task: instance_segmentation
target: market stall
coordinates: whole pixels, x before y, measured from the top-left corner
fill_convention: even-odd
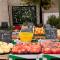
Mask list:
[[[20,49],[20,50],[25,50],[26,49],[26,51],[25,52],[23,51],[23,52],[20,51],[19,52],[18,51],[16,52],[16,51],[12,51],[13,53],[12,54],[8,55],[12,57],[12,56],[16,56],[17,57],[19,56],[19,57],[23,57],[24,58],[23,56],[27,56],[28,55],[28,56],[32,56],[33,55],[34,56],[35,55],[41,56],[42,55],[42,59],[44,59],[46,55],[50,55],[50,54],[53,55],[53,54],[56,54],[55,56],[57,56],[57,54],[60,54],[60,49],[59,50],[60,42],[59,42],[59,39],[57,39],[57,31],[56,31],[56,28],[50,26],[50,25],[46,25],[45,28],[41,26],[40,26],[39,25],[34,27],[34,29],[31,30],[28,30],[28,29],[24,29],[27,28],[27,26],[23,26],[22,31],[18,32],[15,31],[15,35],[14,35],[14,32],[13,35],[15,36],[13,37],[14,38],[13,40],[15,41],[15,44],[17,42],[17,44],[19,44],[20,41],[20,44],[21,44],[21,42],[25,42],[25,43],[22,43],[22,45],[20,45],[20,46],[18,45],[20,48],[21,46],[25,48]],[[21,40],[18,41],[17,37],[18,38],[17,35],[19,35],[20,38]],[[33,38],[32,38],[32,35],[31,35],[32,33],[31,32],[32,32],[32,30],[33,30]],[[24,35],[24,38],[20,36],[22,36]],[[28,47],[26,48],[26,43]],[[36,45],[38,45],[36,50]],[[28,36],[30,39],[27,38]],[[32,46],[34,47],[31,49]],[[16,49],[13,49],[13,50],[16,50]],[[28,50],[28,49],[31,49],[31,50]],[[38,49],[40,48],[41,50]],[[27,43],[28,41],[29,43]],[[40,45],[38,45],[39,43]],[[29,45],[31,45],[30,47]],[[40,46],[40,47],[38,47],[38,46]],[[17,55],[15,53],[17,53]],[[21,54],[23,54],[22,56]],[[37,52],[40,51],[40,52]],[[55,50],[57,50],[55,51]],[[35,54],[35,53],[37,53]],[[18,54],[20,54],[18,55]],[[18,34],[19,33],[19,34]],[[31,33],[31,34],[30,33]],[[22,35],[21,35],[22,34]],[[30,37],[29,36],[30,36]],[[23,38],[23,39],[22,39]],[[32,38],[32,39],[31,38]],[[15,40],[16,39],[16,40]],[[58,45],[59,45],[59,46]],[[25,47],[24,46],[25,46]],[[54,50],[55,49],[55,50]],[[14,54],[13,54],[14,53]],[[27,55],[26,54],[27,54]],[[58,56],[59,56],[59,55]]]
[[[35,60],[33,59],[38,60],[46,60],[44,59],[49,60],[50,59],[51,60],[53,58],[59,58],[60,54],[59,56],[60,52],[60,41],[59,43],[60,40],[58,39],[57,38],[56,28],[52,27],[49,26],[51,25],[48,25],[44,27],[39,25],[38,26],[28,25],[30,26],[26,25],[24,25],[19,28],[21,29],[18,29],[19,27],[16,28],[16,26],[13,30],[12,33],[11,37],[12,35],[12,41],[10,42],[6,42],[6,38],[4,42],[4,40],[0,41],[0,54],[4,55],[8,58],[7,59],[11,60],[22,59],[32,59]]]

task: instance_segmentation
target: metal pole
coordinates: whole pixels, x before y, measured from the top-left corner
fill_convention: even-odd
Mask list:
[[[42,15],[42,0],[40,0],[40,24],[43,24]]]

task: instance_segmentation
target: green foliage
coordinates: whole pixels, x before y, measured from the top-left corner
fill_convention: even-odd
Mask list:
[[[56,16],[53,15],[49,17],[47,23],[51,25],[51,26],[55,26],[56,28],[60,29],[60,18],[58,17],[57,19]]]
[[[28,24],[27,20],[26,22],[23,23],[24,26],[27,26]]]
[[[40,3],[40,0],[32,0],[33,3]]]
[[[51,0],[42,0],[42,7],[46,10],[50,8],[51,6]]]
[[[50,8],[51,6],[51,0],[42,0],[42,7],[43,8],[46,10]],[[41,0],[32,0],[32,2],[36,3],[40,3],[41,1]]]
[[[42,5],[42,9],[43,8],[46,10],[50,8],[51,6],[52,0],[27,0],[26,1],[26,2],[29,6],[32,1],[34,4],[40,4],[41,3]],[[24,1],[25,1],[25,0],[24,0]],[[42,1],[42,3],[41,2]]]

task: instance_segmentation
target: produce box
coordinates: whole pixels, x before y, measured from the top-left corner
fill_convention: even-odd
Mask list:
[[[46,38],[45,34],[40,34],[42,35],[38,34],[34,34],[34,39],[45,39]]]
[[[39,43],[19,43],[15,45],[12,49],[11,53],[14,54],[40,54],[42,49],[41,46],[41,44]]]
[[[19,55],[13,54],[9,54],[9,60],[13,60],[20,59],[18,60],[22,59],[26,60],[24,59],[29,60],[29,59],[36,60],[42,60],[42,54],[34,54],[36,55],[32,54],[28,55],[29,54],[23,55]]]
[[[43,60],[60,60],[60,54],[44,54],[43,56]]]
[[[38,26],[34,28],[34,39],[45,39],[46,38],[45,35],[45,31],[44,27],[42,27]]]
[[[42,53],[47,54],[60,54],[60,42],[47,41],[42,43],[41,42],[42,48]]]

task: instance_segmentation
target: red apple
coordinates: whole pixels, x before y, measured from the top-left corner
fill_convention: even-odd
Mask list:
[[[42,51],[44,54],[51,54],[51,48],[46,47],[48,48],[43,48]]]
[[[52,53],[55,54],[60,54],[60,48],[52,48]]]
[[[17,53],[18,51],[18,49],[17,48],[13,48],[12,51],[12,53]]]

